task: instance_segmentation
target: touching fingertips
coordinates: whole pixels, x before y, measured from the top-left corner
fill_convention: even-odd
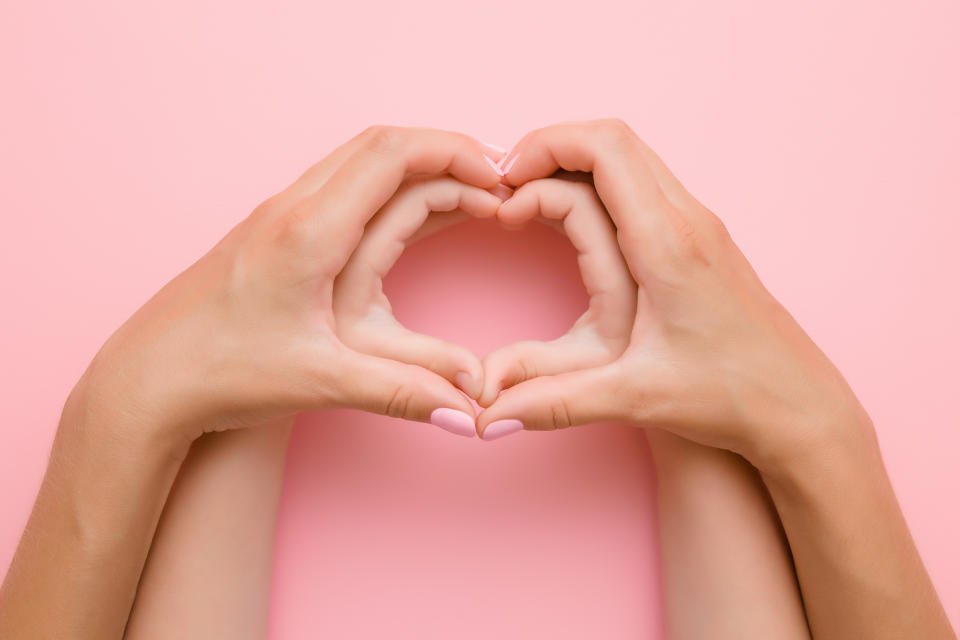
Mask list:
[[[465,371],[460,371],[455,374],[454,379],[455,384],[466,394],[471,398],[476,398],[481,394],[483,381]]]
[[[482,439],[485,441],[495,440],[520,431],[524,428],[522,421],[515,419],[504,419],[491,422],[483,432]]]
[[[511,157],[505,155],[501,162],[502,163],[506,162],[499,167],[500,174],[504,176],[508,174],[514,165],[520,154],[518,154]]]
[[[497,175],[502,177],[504,175],[504,171],[501,169],[500,165],[485,154],[483,156],[484,159],[497,174]]]
[[[476,434],[476,429],[475,418],[464,412],[449,408],[438,408],[431,413],[430,420],[431,424],[454,434],[466,437],[474,437]]]
[[[490,193],[498,198],[502,201],[505,201],[513,195],[513,189],[508,186],[501,183],[489,190]]]

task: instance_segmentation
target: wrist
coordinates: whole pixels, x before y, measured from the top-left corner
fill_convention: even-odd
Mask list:
[[[112,453],[133,459],[145,460],[170,461],[178,465],[184,461],[192,440],[127,399],[119,388],[91,376],[92,364],[72,390],[64,404],[56,439],[71,441],[71,446],[83,450],[97,450]]]
[[[835,481],[839,472],[872,473],[878,469],[883,474],[883,465],[879,445],[873,425],[866,413],[860,407],[858,411],[842,418],[832,419],[824,417],[805,426],[797,426],[790,430],[795,437],[762,451],[755,452],[750,460],[758,470],[768,486],[781,488],[785,491],[798,491],[812,489],[818,484],[826,486]]]

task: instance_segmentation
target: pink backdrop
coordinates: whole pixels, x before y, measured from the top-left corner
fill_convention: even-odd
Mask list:
[[[0,567],[8,563],[38,485],[62,400],[104,338],[157,288],[206,249],[262,199],[281,188],[337,143],[370,123],[420,124],[462,130],[507,147],[527,129],[559,120],[614,115],[628,119],[702,200],[721,215],[764,279],[845,372],[873,416],[902,506],[955,625],[960,623],[959,419],[957,415],[960,309],[957,298],[960,221],[960,82],[960,5],[953,0],[885,2],[701,2],[481,3],[472,12],[456,2],[251,3],[206,0],[84,3],[16,0],[5,3],[0,31],[0,75],[2,79],[0,284],[4,313],[0,335]],[[650,470],[643,434],[615,424],[554,434],[525,433],[491,445],[454,438],[429,427],[343,412],[307,417],[294,437],[279,526],[272,617],[273,637],[499,637],[604,638],[655,637],[661,624]],[[585,304],[570,248],[544,228],[513,235],[479,222],[425,240],[406,254],[387,283],[400,318],[414,327],[459,341],[481,352],[515,338],[557,336]]]

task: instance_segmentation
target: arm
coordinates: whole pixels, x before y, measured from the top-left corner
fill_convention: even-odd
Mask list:
[[[119,413],[97,414],[74,393],[66,404],[39,494],[0,593],[0,638],[118,638],[122,635],[142,567],[169,489],[175,479],[183,452],[168,439],[152,436],[148,426]]]
[[[441,407],[471,423],[475,414],[468,400],[448,381],[425,369],[351,351],[336,338],[331,301],[333,282],[362,237],[364,226],[410,174],[448,172],[464,183],[485,189],[497,185],[500,177],[482,144],[460,133],[375,127],[343,145],[285,190],[264,203],[197,262],[158,292],[106,342],[68,400],[41,491],[0,594],[0,638],[120,638],[126,625],[137,586],[165,501],[191,443],[206,432],[232,430],[288,419],[305,410],[355,408],[429,422]]]
[[[645,427],[661,427],[689,440],[739,453],[759,470],[767,483],[791,545],[810,626],[815,638],[904,638],[946,639],[955,637],[910,537],[882,465],[871,422],[841,375],[783,307],[767,291],[718,218],[689,194],[658,156],[621,121],[560,124],[530,133],[509,153],[506,180],[519,185],[562,169],[592,172],[596,189],[616,226],[621,251],[640,289],[637,316],[628,348],[618,360],[606,366],[528,381],[505,391],[478,419],[481,432],[496,421],[519,420],[527,429],[547,429],[614,419]],[[508,200],[497,214],[508,221],[513,214]]]
[[[697,444],[653,428],[647,432],[657,476],[662,578],[667,636],[675,640],[709,638],[716,640],[749,638],[806,639],[810,637],[791,558],[777,515],[755,470],[738,455]]]
[[[790,542],[816,638],[956,638],[915,546],[884,467],[874,434],[851,424],[849,440],[826,445],[819,455],[769,467],[763,474]]]
[[[259,640],[266,637],[275,527],[291,420],[281,420],[276,424],[250,429],[206,434],[193,443],[167,501],[143,571],[125,637],[131,640],[202,638],[206,640]]]

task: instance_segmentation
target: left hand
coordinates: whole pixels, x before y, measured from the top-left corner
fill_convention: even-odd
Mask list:
[[[528,429],[550,429],[610,420],[663,428],[698,443],[738,452],[763,471],[781,470],[786,463],[823,454],[824,449],[840,446],[852,452],[875,443],[871,422],[841,375],[783,307],[767,291],[718,218],[689,193],[654,152],[622,121],[611,120],[557,124],[528,134],[510,151],[506,183],[519,186],[552,174],[559,169],[592,173],[597,193],[615,225],[619,246],[638,290],[637,311],[625,353],[609,364],[526,381],[504,391],[478,418],[480,433],[496,424],[521,424]],[[526,213],[522,203],[509,198],[497,214],[506,223]]]
[[[190,442],[205,432],[257,425],[306,410],[349,407],[427,422],[438,408],[474,416],[472,405],[450,382],[423,368],[350,350],[336,335],[333,306],[334,281],[361,240],[366,223],[393,195],[404,180],[419,174],[449,174],[475,189],[493,188],[501,180],[485,145],[463,134],[432,130],[373,127],[344,144],[282,192],[264,202],[228,234],[214,248],[155,295],[107,341],[73,391],[64,410],[67,424],[80,424],[82,433],[111,424],[110,440],[138,439],[161,440],[183,456]],[[482,205],[492,212],[493,202]]]

